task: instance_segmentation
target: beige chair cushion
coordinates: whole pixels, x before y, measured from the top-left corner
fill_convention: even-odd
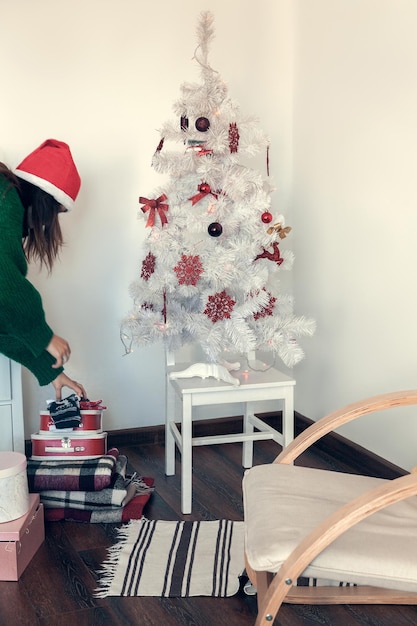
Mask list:
[[[243,490],[245,517],[245,546],[249,564],[255,570],[277,572],[283,562],[306,534],[338,508],[350,500],[385,481],[381,479],[280,464],[253,466],[244,473]],[[303,576],[411,591],[417,591],[417,497],[412,497],[375,514],[362,521],[336,540],[318,556],[302,574]]]

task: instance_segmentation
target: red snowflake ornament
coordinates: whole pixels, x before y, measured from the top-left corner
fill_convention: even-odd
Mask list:
[[[218,292],[213,295],[208,297],[207,303],[204,312],[212,321],[214,323],[220,320],[229,319],[234,306],[237,303],[228,295],[224,289],[222,292]]]
[[[195,286],[200,279],[201,275],[204,271],[199,255],[188,255],[183,254],[180,261],[178,263],[174,268],[174,270],[177,275],[178,281],[180,285],[191,285]]]
[[[269,292],[268,291],[269,300],[268,304],[266,306],[262,307],[260,311],[256,312],[253,316],[255,320],[269,316],[273,316],[273,310],[275,306],[276,298]]]
[[[143,278],[146,282],[154,272],[155,270],[155,266],[156,258],[150,251],[143,261],[142,264],[141,278]]]

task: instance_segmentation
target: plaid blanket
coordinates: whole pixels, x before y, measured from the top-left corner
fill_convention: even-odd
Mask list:
[[[123,507],[104,507],[100,509],[86,510],[77,509],[69,507],[61,508],[45,508],[44,513],[45,521],[50,522],[65,520],[69,521],[91,523],[125,523],[133,519],[141,519],[143,514],[143,510],[150,498],[153,490],[154,479],[149,477],[143,477],[142,482],[148,486],[148,492],[136,496]]]
[[[138,494],[147,492],[152,489],[144,483],[140,477],[134,476],[130,478],[126,477],[127,457],[119,454],[110,486],[99,491],[44,490],[40,492],[40,497],[45,509],[52,508],[67,508],[94,511],[106,508],[123,507]]]
[[[97,458],[73,460],[66,459],[58,460],[40,460],[28,459],[27,466],[29,493],[36,493],[48,490],[81,491],[98,491],[110,486],[116,469],[116,463],[120,453],[116,448],[112,448],[103,456]]]

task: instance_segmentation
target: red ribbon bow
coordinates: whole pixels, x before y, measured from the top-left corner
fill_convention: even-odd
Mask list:
[[[139,197],[139,202],[145,204],[141,209],[145,214],[148,210],[150,213],[145,227],[153,227],[155,223],[155,214],[157,210],[163,227],[168,221],[166,216],[164,212],[168,210],[169,205],[163,202],[168,199],[164,193],[156,199],[148,199],[144,197]]]
[[[203,198],[210,194],[214,196],[217,200],[218,194],[212,191],[210,187],[207,183],[203,183],[198,186],[198,189],[199,193],[189,198],[192,202],[193,206]]]
[[[105,410],[107,407],[101,405],[102,400],[94,401],[85,400],[81,400],[79,403],[81,411],[82,410]]]

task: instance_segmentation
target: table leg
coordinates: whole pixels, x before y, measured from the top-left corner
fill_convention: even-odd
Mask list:
[[[250,434],[254,432],[254,428],[253,424],[249,421],[249,417],[253,417],[255,408],[255,402],[247,402],[244,406],[243,426],[243,430],[244,434]],[[253,439],[248,441],[244,441],[242,445],[242,465],[244,468],[248,468],[252,467],[253,461]]]
[[[190,514],[192,511],[192,406],[190,396],[183,398],[181,433],[182,446],[181,455],[181,510],[183,514]]]
[[[283,444],[285,448],[294,438],[294,387],[292,386],[286,389],[283,398],[282,430],[283,436]]]
[[[167,380],[166,395],[166,404],[165,427],[165,475],[170,476],[175,474],[175,440],[171,430],[170,423],[171,421],[175,421],[175,392],[169,379]]]

